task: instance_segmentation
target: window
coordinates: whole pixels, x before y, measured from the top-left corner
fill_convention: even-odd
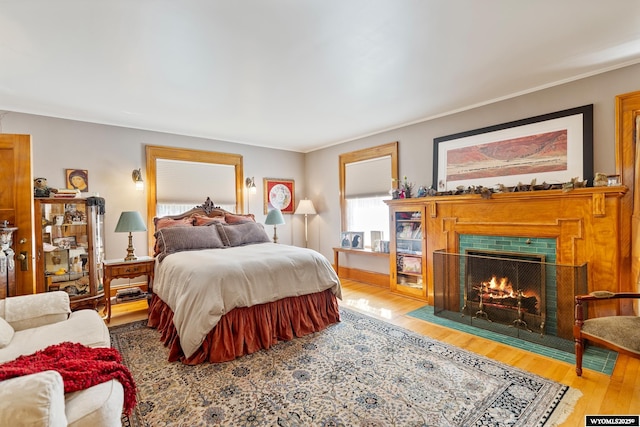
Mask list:
[[[340,155],[340,172],[342,227],[342,231],[355,231],[364,232],[364,248],[370,248],[374,242],[371,241],[371,231],[381,231],[383,240],[389,240],[389,224],[388,207],[383,201],[390,198],[389,191],[392,187],[392,180],[397,178],[397,142],[392,143]]]
[[[181,214],[204,202],[205,196],[209,196],[216,206],[235,213],[236,208],[235,170],[234,165],[182,161],[157,158],[156,163],[156,206],[155,215],[160,216]]]
[[[242,212],[244,193],[243,161],[241,155],[179,148],[146,145],[147,208],[147,224],[153,224],[154,216],[176,211],[185,212],[184,206],[192,208],[203,203],[208,196],[216,205],[233,212]],[[154,235],[152,231],[148,235],[149,249],[154,245]]]

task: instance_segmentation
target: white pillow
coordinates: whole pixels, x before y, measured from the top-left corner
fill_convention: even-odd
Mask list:
[[[6,347],[11,341],[14,335],[14,329],[4,318],[0,317],[0,348]]]

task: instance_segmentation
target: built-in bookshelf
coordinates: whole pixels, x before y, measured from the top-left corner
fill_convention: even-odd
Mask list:
[[[393,210],[391,215],[392,221],[391,227],[392,233],[390,274],[391,290],[401,293],[424,298],[426,294],[425,262],[423,209],[417,209],[405,210],[400,207]]]

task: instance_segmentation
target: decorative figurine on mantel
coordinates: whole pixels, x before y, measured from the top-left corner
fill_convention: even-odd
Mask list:
[[[603,186],[607,186],[608,184],[608,178],[606,174],[602,173],[596,173],[594,178],[593,185],[595,187]]]
[[[42,177],[34,178],[34,197],[39,198],[51,197],[51,193],[56,193],[59,191],[54,188],[48,187],[47,183],[47,179]]]

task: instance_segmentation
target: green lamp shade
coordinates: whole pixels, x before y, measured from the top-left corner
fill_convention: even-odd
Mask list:
[[[147,229],[145,224],[139,212],[135,211],[123,211],[115,228],[115,232],[129,232],[146,231]]]
[[[139,212],[135,211],[126,211],[121,213],[121,215],[115,229],[115,232],[128,232],[128,242],[127,255],[124,260],[127,261],[133,261],[137,259],[132,241],[132,232],[142,231],[146,231],[147,229],[143,220]]]
[[[268,225],[277,225],[284,224],[285,222],[284,218],[280,210],[276,209],[273,209],[269,211],[267,216],[265,220],[265,224]]]

